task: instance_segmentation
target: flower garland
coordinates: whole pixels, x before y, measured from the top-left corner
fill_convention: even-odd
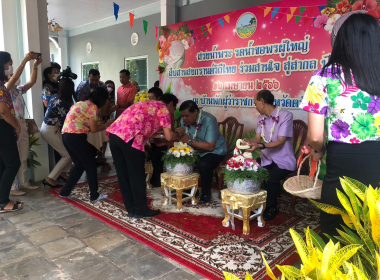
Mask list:
[[[192,139],[194,140],[196,138],[198,130],[200,129],[202,125],[201,126],[200,121],[202,114],[202,110],[200,110],[199,113],[197,122],[195,124],[196,131],[195,132]],[[191,137],[188,129],[189,125],[185,125],[186,129],[186,133],[189,134],[189,137]]]
[[[279,121],[279,111],[282,109],[279,107],[277,107],[277,113],[275,117],[272,117],[273,121],[273,126],[271,130],[270,131],[270,137],[269,142],[267,139],[266,141],[264,129],[265,127],[265,119],[264,121],[265,115],[262,120],[259,121],[260,126],[261,124],[262,133],[261,131],[261,136],[265,143],[270,143],[272,140],[273,135],[275,127],[275,126]]]

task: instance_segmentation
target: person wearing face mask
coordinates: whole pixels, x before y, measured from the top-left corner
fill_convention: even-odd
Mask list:
[[[12,184],[21,165],[17,145],[17,140],[21,130],[20,125],[16,118],[11,95],[4,84],[11,73],[11,69],[10,68],[13,62],[11,56],[8,52],[0,51],[0,133],[0,209],[0,213],[20,210],[22,207],[22,202],[16,201],[11,201],[9,197]],[[21,64],[15,72],[14,75],[14,79],[17,80],[21,74],[22,70],[27,62],[32,59],[32,54],[31,52],[26,55]]]
[[[44,105],[44,113],[45,113],[50,100],[52,95],[58,94],[59,90],[59,87],[58,78],[60,74],[60,68],[59,64],[55,63],[51,63],[51,66],[46,68],[43,72],[44,82],[43,80],[42,98]]]
[[[78,86],[76,90],[75,98],[77,102],[80,101],[84,101],[82,100],[97,88],[97,87],[101,87],[105,89],[106,89],[105,83],[103,83],[100,79],[100,73],[99,71],[95,69],[91,69],[89,72],[88,79],[87,81],[82,81]]]
[[[20,77],[16,81],[17,76],[19,77],[22,72],[24,68],[21,64],[13,75],[13,69],[11,75],[8,76],[9,80],[7,84],[7,88],[12,96],[12,100],[15,112],[15,115],[19,122],[21,127],[19,138],[17,142],[21,166],[19,170],[15,181],[12,186],[11,195],[22,195],[26,193],[17,189],[24,188],[33,190],[39,188],[36,186],[31,186],[27,178],[27,161],[29,154],[29,137],[27,125],[24,118],[25,112],[25,102],[23,96],[36,82],[37,78],[38,68],[42,61],[41,59],[34,61],[33,66],[33,70],[29,82],[22,86],[20,86]]]
[[[115,104],[115,83],[111,80],[107,80],[105,83],[107,90],[109,93],[109,102],[111,106],[114,106]],[[110,118],[112,113],[106,117],[108,117],[108,119]],[[111,117],[114,118],[114,117],[115,116]]]

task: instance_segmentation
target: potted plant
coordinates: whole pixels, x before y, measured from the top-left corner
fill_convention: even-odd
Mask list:
[[[226,165],[221,172],[224,173],[224,180],[228,188],[241,193],[254,193],[258,192],[261,186],[262,181],[267,181],[269,178],[269,173],[266,169],[261,167],[259,163],[255,160],[252,153],[245,151],[251,147],[242,145],[243,140],[238,139],[234,151],[234,156],[228,160]]]
[[[188,175],[193,173],[194,164],[199,161],[199,157],[191,146],[189,146],[185,143],[180,142],[176,142],[172,148],[168,150],[168,152],[164,155],[162,159],[167,172],[173,175],[177,175],[181,176]]]

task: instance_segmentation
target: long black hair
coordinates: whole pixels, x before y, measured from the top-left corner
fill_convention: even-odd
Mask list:
[[[355,81],[356,86],[370,94],[380,96],[380,27],[378,21],[370,14],[352,14],[342,25],[339,30],[336,37],[330,58],[327,64],[323,67],[322,74],[327,73],[330,66],[332,75],[341,79],[341,66],[343,70],[344,79],[347,84],[353,86]],[[351,76],[351,71],[354,78],[354,82]]]
[[[73,104],[73,97],[75,94],[75,86],[73,81],[69,78],[61,78],[59,84],[59,99],[61,99],[67,102],[71,105]]]
[[[4,65],[8,63],[11,59],[11,57],[10,53],[4,51],[0,51],[0,81],[6,81],[8,79],[5,74],[5,70]]]

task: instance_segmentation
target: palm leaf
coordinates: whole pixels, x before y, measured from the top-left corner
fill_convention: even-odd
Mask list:
[[[327,213],[332,214],[337,214],[341,215],[344,222],[349,228],[354,229],[356,229],[355,228],[350,218],[347,214],[343,209],[318,202],[309,199],[313,204],[321,210]]]

